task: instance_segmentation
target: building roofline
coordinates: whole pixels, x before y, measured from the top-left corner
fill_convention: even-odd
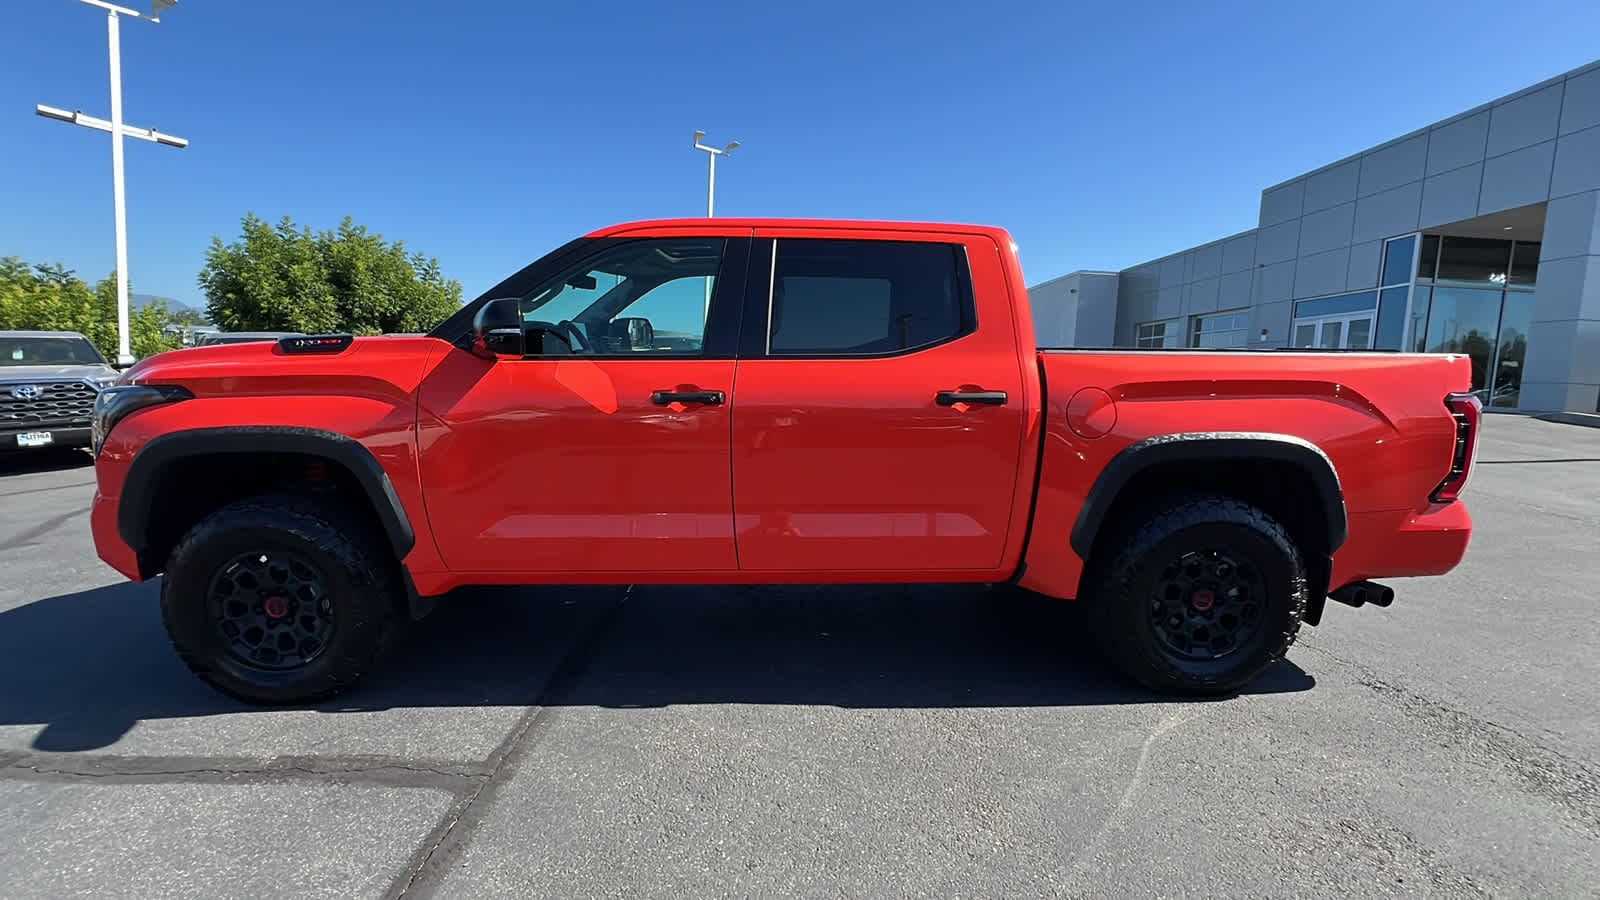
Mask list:
[[[1267,186],[1260,190],[1263,194],[1352,162],[1366,155],[1415,138],[1438,128],[1443,127],[1485,112],[1497,106],[1546,89],[1574,77],[1600,69],[1600,59],[1574,69],[1556,75],[1534,84],[1495,98],[1466,110],[1428,124],[1396,137],[1357,151],[1341,158]]]
[[[1214,245],[1220,245],[1236,239],[1260,231],[1260,226],[1245,229],[1238,232],[1197,245],[1140,262],[1122,269],[1119,273],[1133,270],[1157,263],[1170,258],[1205,249]]]
[[[1087,275],[1120,276],[1120,272],[1111,270],[1084,270],[1080,269],[1058,276],[1049,279],[1027,287],[1026,290],[1030,291],[1048,286],[1067,279]]]

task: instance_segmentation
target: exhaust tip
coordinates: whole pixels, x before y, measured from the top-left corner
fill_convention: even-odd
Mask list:
[[[1329,594],[1330,598],[1355,608],[1370,604],[1380,607],[1387,607],[1392,604],[1394,597],[1393,589],[1384,585],[1368,581],[1358,581],[1344,586]]]

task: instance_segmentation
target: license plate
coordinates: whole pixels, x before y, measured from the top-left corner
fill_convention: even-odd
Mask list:
[[[39,447],[53,444],[53,433],[45,431],[46,432],[35,432],[21,433],[16,436],[17,444],[22,447]]]

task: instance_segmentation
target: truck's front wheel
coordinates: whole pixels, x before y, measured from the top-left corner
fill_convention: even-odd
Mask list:
[[[182,659],[196,675],[223,693],[255,703],[302,703],[327,698],[349,687],[374,664],[396,620],[397,598],[393,563],[370,530],[330,503],[290,495],[241,501],[210,514],[187,533],[170,555],[160,600],[167,630]]]
[[[1242,688],[1284,656],[1298,631],[1307,599],[1307,581],[1301,554],[1283,527],[1258,508],[1224,496],[1197,495],[1158,504],[1123,531],[1108,560],[1098,561],[1091,600],[1110,659],[1138,682],[1159,691],[1186,694],[1222,694]]]

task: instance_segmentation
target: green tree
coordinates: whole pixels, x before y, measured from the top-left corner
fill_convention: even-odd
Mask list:
[[[205,316],[200,312],[187,308],[180,308],[170,313],[172,324],[184,326],[197,326],[210,324]]]
[[[207,313],[212,323],[228,331],[268,330],[312,333],[345,332],[364,334],[425,331],[460,307],[461,283],[442,277],[436,258],[406,252],[402,241],[390,242],[345,218],[337,229],[313,233],[308,226],[296,226],[287,215],[273,226],[249,212],[241,221],[240,238],[226,244],[214,236],[198,281],[207,299]]]
[[[115,272],[92,287],[59,264],[41,264],[30,266],[19,257],[9,256],[0,260],[0,330],[60,330],[81,332],[109,359],[115,359],[118,347]],[[164,336],[164,329],[172,319],[165,302],[157,302],[130,311],[130,345],[135,357],[142,357],[177,347],[177,339]]]

